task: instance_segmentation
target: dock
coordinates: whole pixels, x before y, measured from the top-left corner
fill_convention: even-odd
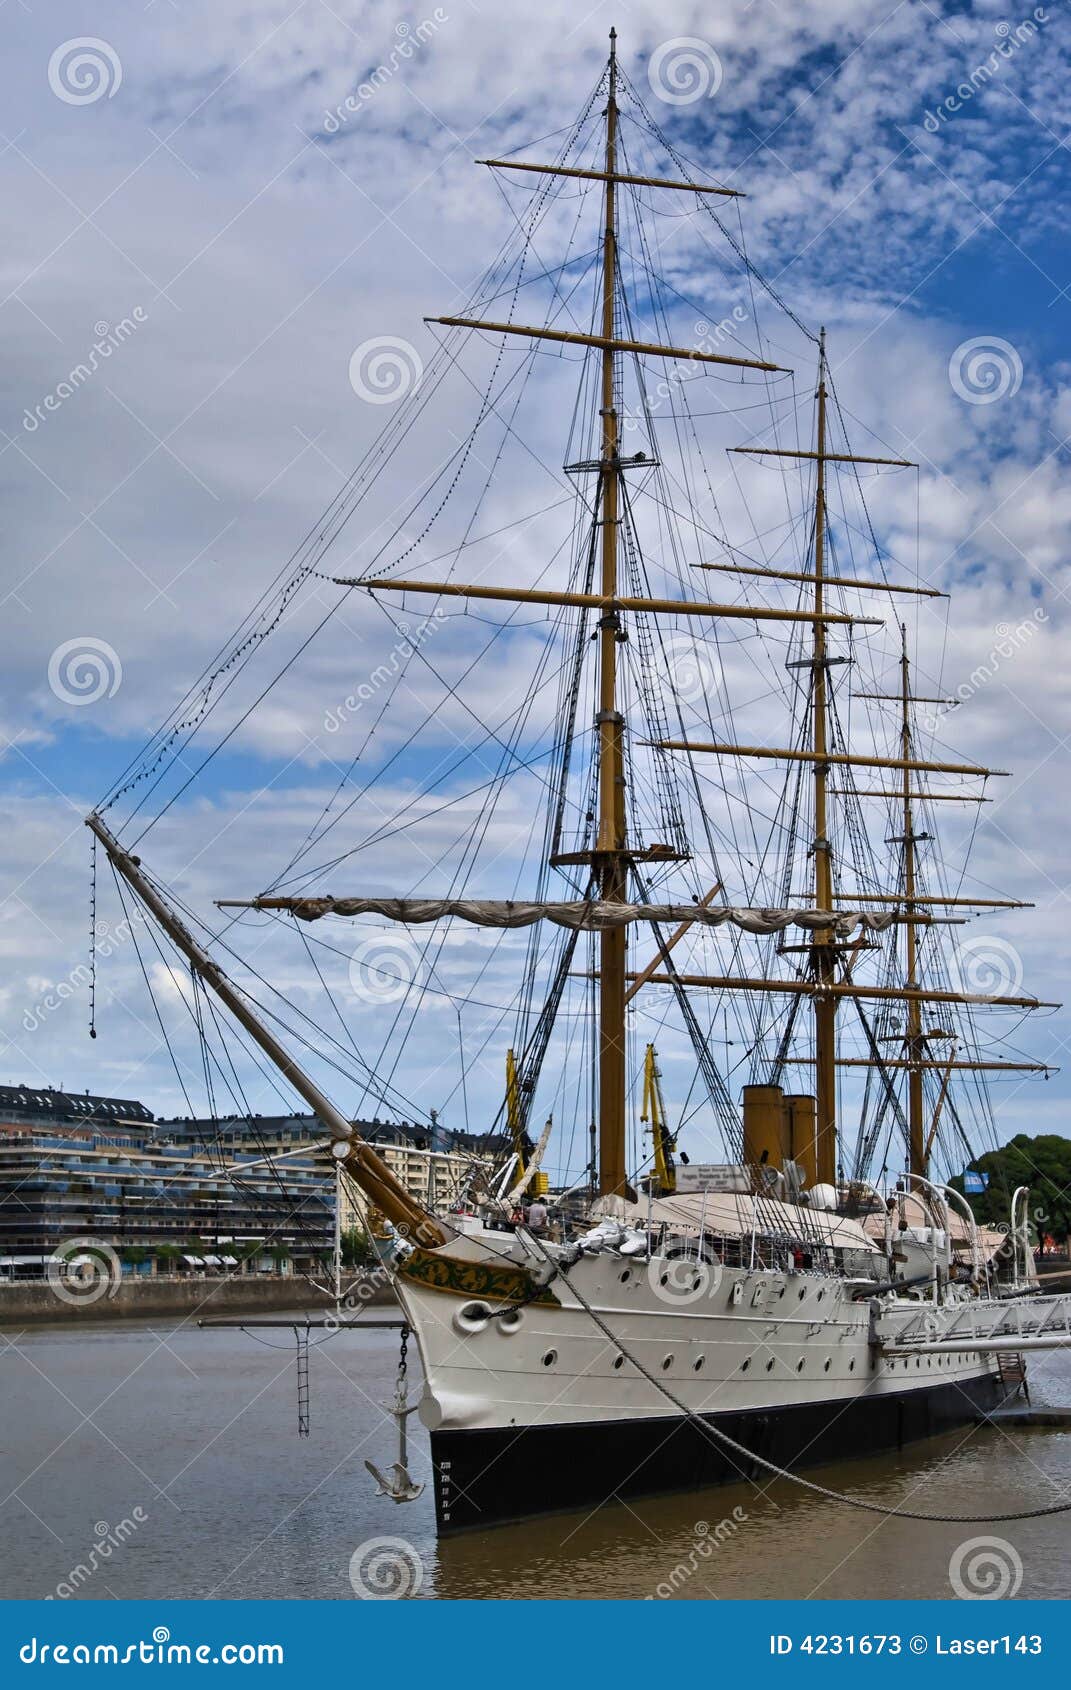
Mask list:
[[[980,1422],[1006,1426],[1012,1425],[1023,1426],[1071,1427],[1071,1407],[1034,1406],[1023,1403],[1001,1407],[987,1414],[979,1416]]]

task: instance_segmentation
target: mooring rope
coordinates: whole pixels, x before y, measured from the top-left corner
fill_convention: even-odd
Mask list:
[[[640,1374],[711,1442],[733,1452],[736,1456],[825,1499],[889,1518],[899,1518],[924,1522],[963,1525],[1017,1522],[1071,1512],[1071,1500],[1023,1511],[975,1514],[927,1514],[899,1507],[891,1507],[856,1496],[851,1496],[791,1471],[753,1451],[686,1405],[623,1344],[574,1283],[563,1264],[555,1263],[539,1239],[529,1233],[530,1238],[548,1262],[552,1263],[582,1307],[606,1338]]]

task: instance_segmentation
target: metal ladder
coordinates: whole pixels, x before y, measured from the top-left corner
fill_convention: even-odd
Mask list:
[[[1020,1352],[998,1352],[996,1357],[1001,1384],[1014,1388],[1009,1391],[1007,1400],[1021,1393],[1029,1405],[1030,1401],[1025,1356]]]
[[[308,1334],[307,1330],[295,1326],[296,1346],[297,1350],[296,1359],[298,1410],[298,1431],[300,1436],[308,1437],[310,1433],[309,1402],[309,1371]]]

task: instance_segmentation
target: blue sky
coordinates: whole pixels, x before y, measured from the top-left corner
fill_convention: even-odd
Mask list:
[[[1060,998],[1066,941],[1067,615],[1071,393],[1067,146],[1071,112],[1071,24],[1063,1],[1034,9],[918,2],[771,4],[491,7],[465,2],[402,15],[392,5],[240,0],[227,7],[139,3],[98,9],[65,3],[20,11],[18,38],[5,49],[0,178],[9,215],[0,278],[0,463],[7,559],[0,716],[5,843],[1,886],[3,1077],[128,1093],[165,1112],[182,1104],[130,957],[116,956],[102,985],[101,1038],[84,1037],[88,852],[81,820],[295,548],[384,423],[384,407],[361,400],[349,377],[353,350],[376,335],[404,339],[427,362],[435,345],[421,318],[461,301],[510,229],[510,202],[470,160],[528,144],[571,123],[596,81],[614,23],[624,66],[683,155],[750,195],[743,209],[749,251],[807,324],[826,323],[844,403],[888,448],[921,463],[918,545],[922,573],[956,595],[951,625],[920,626],[921,660],[951,688],[988,658],[997,629],[1045,607],[1045,625],[973,698],[955,740],[966,753],[1017,772],[978,840],[984,881],[1039,903],[1034,922],[992,917],[987,932],[1015,947],[1039,996]],[[154,833],[154,863],[198,908],[265,883],[333,781],[343,737],[324,732],[324,716],[382,651],[384,615],[355,600],[333,643]],[[949,378],[959,348],[979,338],[1004,342],[1021,374],[993,404],[966,401]],[[716,320],[739,296],[693,244],[667,245],[677,283]],[[1007,1130],[1060,1130],[1068,1087],[1065,1079],[1006,1090]],[[103,695],[88,705],[49,685],[57,654],[86,641],[105,665]],[[656,66],[682,41],[708,84],[696,98],[660,98]],[[55,406],[46,399],[116,324],[132,324],[98,370]],[[1062,1013],[1016,1038],[1057,1063],[1070,1027]],[[888,494],[882,538],[914,541],[913,494]],[[337,128],[329,118],[381,65],[389,71]],[[32,1010],[63,985],[62,1004],[41,1019]],[[501,1053],[492,1050],[484,1089],[490,1099]],[[88,38],[88,81],[71,61]],[[408,762],[399,791],[429,766]]]

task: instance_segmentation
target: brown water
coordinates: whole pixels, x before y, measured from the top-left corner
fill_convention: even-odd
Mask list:
[[[341,1333],[310,1350],[311,1436],[298,1438],[294,1342],[288,1333],[204,1331],[175,1319],[147,1325],[74,1325],[0,1333],[3,1414],[0,1418],[0,1596],[43,1597],[65,1585],[88,1598],[354,1598],[348,1569],[355,1550],[379,1536],[404,1539],[419,1562],[421,1598],[930,1598],[950,1596],[949,1559],[966,1538],[1000,1535],[1022,1561],[1022,1598],[1068,1596],[1067,1515],[1006,1526],[936,1526],[882,1519],[808,1496],[786,1483],[736,1486],[632,1502],[437,1542],[430,1491],[403,1507],[377,1496],[363,1459],[385,1466],[394,1458],[393,1435],[380,1407],[391,1395],[399,1341],[395,1332]],[[932,1512],[980,1513],[1041,1506],[1071,1496],[1071,1430],[971,1428],[895,1456],[842,1463],[813,1474],[836,1488]],[[1071,1358],[1055,1354],[1030,1359],[1034,1401],[1071,1404]],[[118,1542],[83,1582],[68,1578],[92,1548]],[[414,1425],[410,1463],[417,1477],[428,1477],[426,1436]]]

